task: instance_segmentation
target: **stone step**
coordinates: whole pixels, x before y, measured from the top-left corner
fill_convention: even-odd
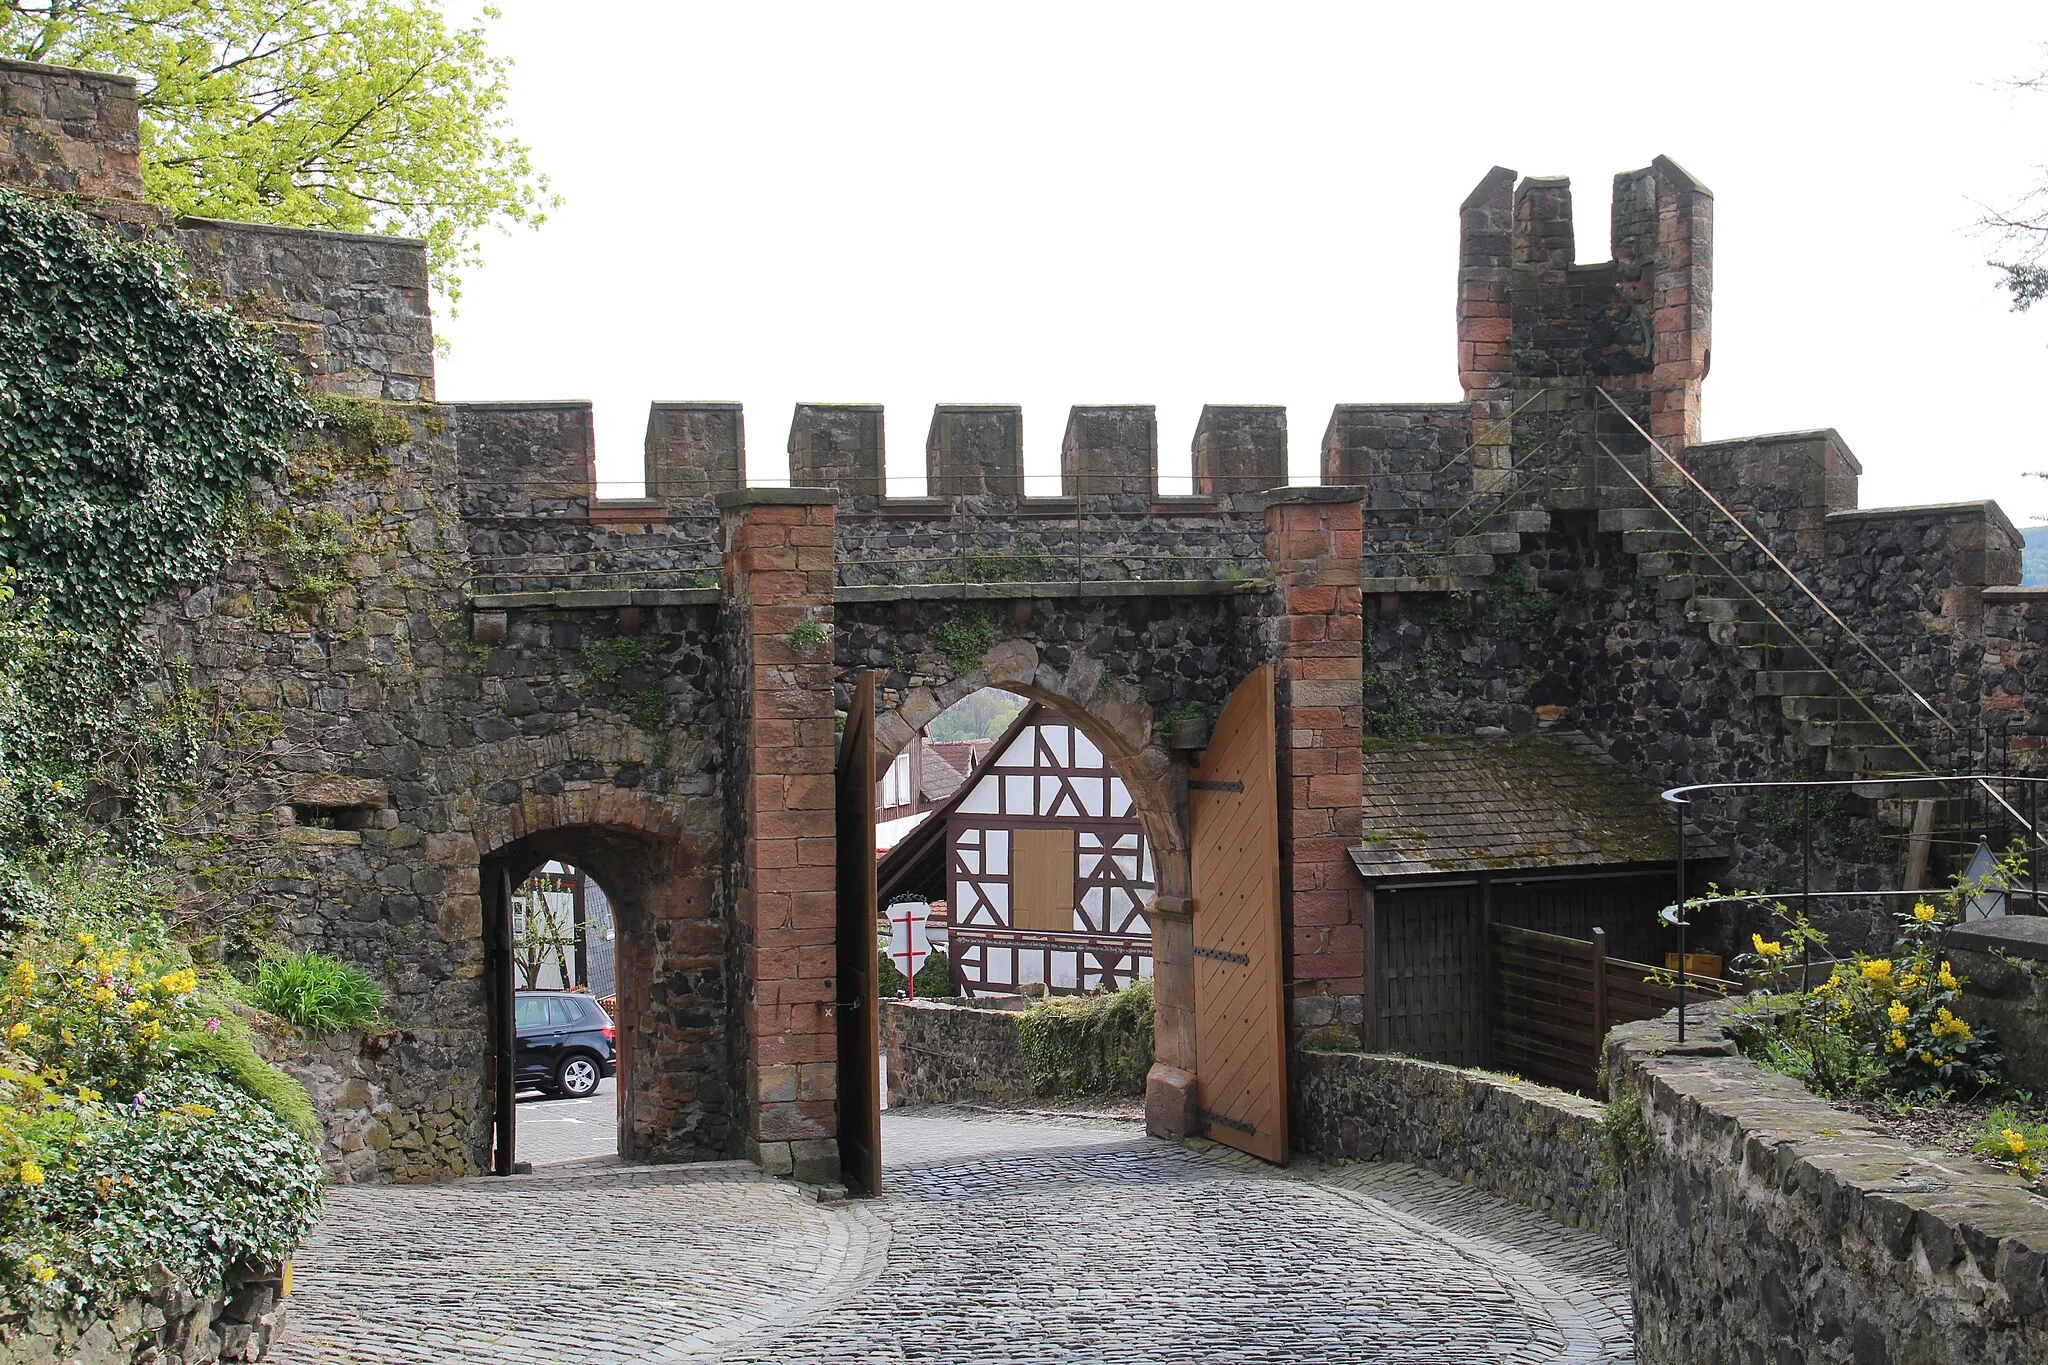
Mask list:
[[[1646,555],[1658,552],[1675,552],[1688,551],[1694,548],[1691,538],[1681,531],[1667,528],[1659,529],[1635,529],[1622,531],[1622,545],[1625,552],[1638,555]]]
[[[1521,546],[1521,533],[1516,531],[1487,531],[1456,538],[1450,542],[1450,550],[1457,555],[1511,555],[1519,553]]]
[[[1795,650],[1804,655],[1804,647],[1784,628],[1769,619],[1759,620],[1744,620],[1731,623],[1735,634],[1735,641],[1738,645],[1788,649]]]
[[[1812,654],[1796,643],[1780,642],[1743,644],[1740,637],[1744,623],[1718,623],[1708,628],[1715,643],[1734,648],[1744,665],[1752,669],[1774,671],[1819,669]]]
[[[1697,590],[1697,581],[1689,575],[1680,574],[1661,578],[1658,583],[1657,596],[1660,601],[1681,602],[1692,598]]]
[[[1692,558],[1680,552],[1652,551],[1636,556],[1636,565],[1639,575],[1648,578],[1656,578],[1685,573],[1691,568]]]
[[[1688,612],[1689,618],[1697,623],[1768,621],[1768,617],[1760,606],[1748,598],[1695,596]]]
[[[1597,527],[1602,532],[1665,531],[1673,530],[1670,520],[1663,512],[1653,507],[1626,507],[1602,506],[1597,513]]]
[[[1920,766],[1909,753],[1892,743],[1863,744],[1843,743],[1839,741],[1828,748],[1827,767],[1829,771],[1843,774],[1914,773],[1920,771]]]
[[[1782,697],[1799,696],[1823,697],[1839,695],[1839,690],[1830,675],[1818,670],[1762,670],[1755,674],[1757,695]]]
[[[1564,485],[1547,490],[1544,495],[1544,504],[1547,509],[1558,511],[1584,511],[1607,506],[1609,500],[1601,490],[1581,485]]]
[[[1790,720],[1835,722],[1861,716],[1863,710],[1851,699],[1838,694],[1825,696],[1807,695],[1781,695],[1779,701],[1781,714]]]
[[[1489,517],[1483,525],[1487,531],[1513,531],[1519,533],[1539,533],[1551,530],[1552,520],[1549,512],[1541,508],[1520,508]]]

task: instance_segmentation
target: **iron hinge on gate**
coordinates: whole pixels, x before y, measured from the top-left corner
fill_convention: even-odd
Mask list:
[[[1191,789],[1196,790],[1241,793],[1245,790],[1242,781],[1229,781],[1190,779],[1188,784]]]
[[[1245,966],[1250,966],[1250,958],[1248,954],[1207,947],[1196,947],[1193,951],[1196,957],[1223,961]]]
[[[1199,1118],[1208,1124],[1219,1124],[1247,1135],[1255,1135],[1257,1131],[1256,1125],[1248,1123],[1205,1109],[1198,1108],[1197,1113]]]

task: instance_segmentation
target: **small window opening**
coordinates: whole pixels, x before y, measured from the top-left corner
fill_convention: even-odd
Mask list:
[[[314,829],[359,831],[376,827],[381,808],[374,805],[323,805],[296,803],[290,807],[295,825]]]

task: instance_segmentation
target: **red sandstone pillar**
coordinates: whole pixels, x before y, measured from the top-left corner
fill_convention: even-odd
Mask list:
[[[1349,487],[1296,490],[1267,506],[1266,550],[1282,611],[1270,624],[1276,684],[1283,923],[1291,951],[1289,1008],[1292,1040],[1311,1029],[1337,1025],[1356,1033],[1363,1024],[1366,962],[1364,882],[1349,854],[1362,835],[1363,723],[1362,493]]]
[[[735,768],[725,779],[738,785],[740,859],[735,904],[740,963],[737,1008],[746,1034],[742,1088],[747,1127],[747,1156],[769,1172],[821,1184],[838,1182],[835,897],[835,733],[832,652],[829,644],[804,645],[789,638],[804,621],[822,626],[829,642],[833,619],[835,494],[817,489],[748,489],[721,496],[725,629],[732,683]]]

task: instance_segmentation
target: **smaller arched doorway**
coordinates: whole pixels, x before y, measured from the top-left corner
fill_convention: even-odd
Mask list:
[[[547,896],[551,868],[575,868],[602,896],[610,918],[610,1013],[614,1029],[617,1156],[642,1160],[704,1160],[730,1156],[731,1118],[723,930],[716,912],[715,877],[694,866],[681,839],[618,825],[565,824],[510,839],[482,857],[479,866],[490,1017],[494,1129],[492,1170],[507,1175],[518,1165],[519,1094],[537,1084],[562,1084],[558,1073],[570,1057],[552,1058],[544,1078],[530,1049],[522,1060],[517,1010],[545,996],[560,999],[592,986],[590,936],[585,933],[581,960],[562,942],[575,936],[554,932],[555,945],[522,940],[520,918],[529,911],[536,886]],[[586,888],[583,912],[588,927],[591,896]]]

